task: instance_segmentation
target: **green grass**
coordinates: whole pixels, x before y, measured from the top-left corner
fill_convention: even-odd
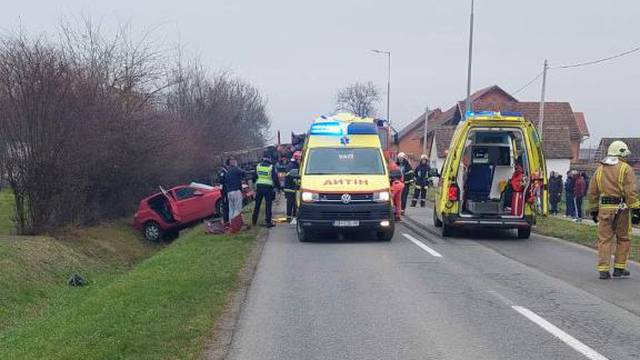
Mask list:
[[[260,230],[256,228],[236,235],[206,235],[201,226],[187,233],[155,255],[141,262],[124,274],[98,276],[90,286],[82,288],[67,288],[43,314],[0,333],[0,359],[200,359],[204,342],[210,335],[216,319],[222,312],[229,293],[236,287],[238,273],[244,264]],[[86,248],[75,250],[86,255]]]
[[[7,189],[0,190],[0,235],[5,235],[10,234],[14,232],[14,225],[13,221],[14,207],[15,206],[14,199],[12,192]]]
[[[124,220],[89,228],[68,230],[55,236],[28,236],[0,235],[0,332],[39,316],[52,305],[61,301],[66,301],[65,297],[72,291],[66,285],[67,278],[74,273],[80,274],[99,286],[129,269],[135,263],[148,256],[161,247],[146,242]]]
[[[541,234],[555,237],[588,246],[593,248],[597,248],[597,226],[575,223],[570,221],[557,218],[552,216],[546,217],[538,217],[534,231]],[[640,238],[636,235],[632,235],[632,242],[630,256],[631,260],[640,261]]]

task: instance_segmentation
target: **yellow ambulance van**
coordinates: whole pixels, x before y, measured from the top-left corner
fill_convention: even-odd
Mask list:
[[[455,228],[471,228],[476,227],[517,229],[518,238],[528,238],[537,215],[546,215],[548,211],[548,189],[545,158],[537,128],[519,113],[479,112],[468,114],[467,119],[460,122],[454,134],[441,172],[441,176],[436,193],[433,218],[434,225],[441,228],[442,236],[450,236]]]
[[[391,199],[388,169],[381,143],[376,122],[370,118],[360,118],[350,114],[338,114],[333,116],[322,116],[313,123],[310,129],[304,146],[299,174],[297,233],[300,241],[310,241],[318,231],[324,230],[369,232],[382,241],[391,241],[394,231],[394,220]]]

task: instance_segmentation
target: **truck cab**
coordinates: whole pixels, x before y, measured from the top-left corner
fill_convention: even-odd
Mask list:
[[[548,203],[546,165],[541,141],[535,126],[518,113],[481,112],[468,114],[467,119],[459,124],[450,143],[450,147],[441,172],[441,177],[436,194],[433,219],[434,225],[441,228],[443,236],[449,236],[455,228],[489,227],[517,229],[519,238],[528,238],[537,215],[546,215],[548,211]]]
[[[379,240],[389,241],[393,237],[394,227],[389,178],[385,156],[381,144],[377,124],[371,118],[360,118],[350,114],[339,114],[334,116],[318,118],[311,127],[303,150],[299,178],[297,232],[300,241],[308,241],[320,230],[348,231],[368,231],[375,234]]]

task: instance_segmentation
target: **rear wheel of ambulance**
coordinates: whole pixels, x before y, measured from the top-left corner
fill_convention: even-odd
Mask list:
[[[531,226],[527,226],[529,227],[521,227],[517,229],[517,234],[519,239],[527,239],[530,237],[531,231]]]
[[[433,223],[435,227],[442,227],[443,225],[442,221],[440,221],[438,217],[434,206],[433,215]]]
[[[451,225],[445,224],[447,223],[442,222],[441,229],[441,233],[442,237],[449,237],[453,235],[454,229]]]

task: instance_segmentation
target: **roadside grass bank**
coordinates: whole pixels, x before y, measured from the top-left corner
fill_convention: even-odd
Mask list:
[[[13,217],[15,204],[13,195],[11,191],[7,189],[2,189],[4,190],[0,190],[0,235],[5,235],[10,234],[14,232]]]
[[[539,234],[550,236],[577,243],[593,248],[597,248],[597,226],[576,223],[551,216],[545,217],[537,217],[537,223],[534,227],[533,231]],[[632,241],[630,254],[629,258],[636,261],[640,261],[640,237],[636,235],[631,236]]]
[[[130,270],[83,288],[71,288],[64,297],[40,316],[0,333],[0,359],[121,359],[199,359],[217,319],[223,311],[229,295],[237,286],[238,275],[252,249],[261,230],[256,228],[233,235],[215,235],[205,234],[202,225],[188,231],[161,251],[137,264]]]
[[[67,229],[54,236],[32,236],[0,235],[0,334],[34,319],[55,311],[56,308],[72,301],[75,296],[111,282],[113,278],[127,271],[137,262],[149,256],[162,247],[145,241],[132,229],[129,223],[123,220],[86,228]],[[67,286],[67,279],[74,274],[79,274],[90,282],[89,286],[83,289],[75,289]],[[0,351],[0,359],[4,353]]]

